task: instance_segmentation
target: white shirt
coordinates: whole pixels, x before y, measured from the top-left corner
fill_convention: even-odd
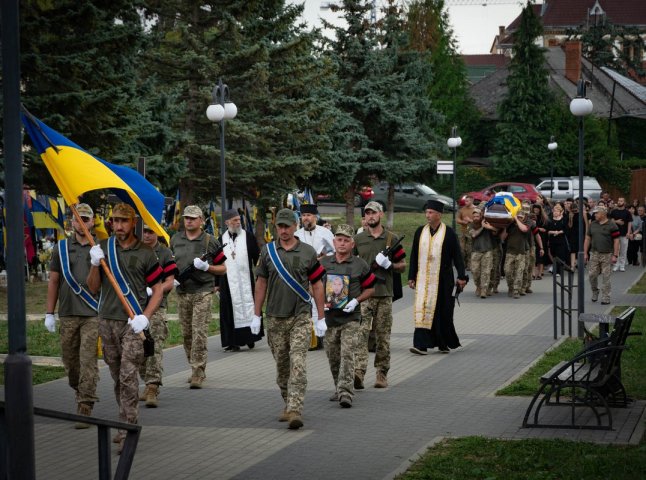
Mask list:
[[[335,251],[333,243],[334,235],[329,229],[317,225],[313,230],[309,231],[302,228],[298,229],[295,233],[295,236],[299,238],[303,242],[313,247],[318,255],[329,254]]]

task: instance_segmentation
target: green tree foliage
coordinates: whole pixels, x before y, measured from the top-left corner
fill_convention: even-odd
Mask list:
[[[219,193],[220,126],[211,124],[204,115],[219,77],[229,86],[230,98],[238,107],[238,117],[225,123],[225,150],[228,196],[255,198],[263,204],[276,203],[280,195],[313,174],[330,142],[325,132],[328,126],[320,117],[323,110],[316,92],[328,80],[330,69],[326,62],[312,55],[315,35],[307,33],[296,22],[303,6],[286,5],[280,0],[264,1],[185,2],[178,0],[149,0],[146,11],[153,24],[152,33],[159,46],[148,54],[150,71],[159,77],[170,93],[177,96],[178,112],[174,115],[173,128],[177,140],[165,154],[166,162],[184,162],[188,168],[179,182],[183,202],[205,202]]]
[[[152,116],[143,99],[138,68],[140,53],[145,44],[141,19],[132,0],[117,0],[106,2],[94,0],[72,0],[48,1],[29,0],[20,3],[20,22],[22,102],[31,112],[87,150],[111,162],[135,166],[136,159],[145,153],[142,142],[142,131],[155,129],[160,125]],[[25,182],[36,188],[41,193],[54,194],[56,189],[43,164],[32,151],[26,154]]]
[[[582,44],[582,54],[597,67],[606,66],[626,76],[642,79],[646,78],[646,72],[643,66],[642,60],[645,48],[642,36],[644,30],[634,26],[615,25],[604,17],[595,15],[593,21],[591,16],[589,23],[581,26],[568,32],[569,39],[579,39]]]
[[[544,48],[537,45],[535,41],[542,33],[542,26],[529,1],[521,13],[520,24],[515,36],[513,50],[513,57],[510,63],[508,81],[508,92],[499,107],[498,137],[494,147],[494,167],[497,175],[510,178],[535,173],[536,165],[545,160],[545,137],[552,127],[549,122],[551,111],[555,106],[555,100],[547,81],[548,76],[544,63]]]
[[[408,4],[407,27],[411,47],[429,55],[431,76],[428,82],[428,94],[434,109],[443,116],[434,130],[444,138],[448,136],[453,126],[458,126],[460,135],[463,139],[463,146],[459,153],[465,158],[477,148],[475,142],[480,115],[470,94],[465,65],[458,51],[458,44],[450,24],[444,0],[414,0]]]

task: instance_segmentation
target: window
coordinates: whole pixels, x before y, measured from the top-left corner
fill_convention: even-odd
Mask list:
[[[523,187],[518,185],[511,185],[509,189],[510,192],[513,193],[525,193],[526,191],[527,190]]]

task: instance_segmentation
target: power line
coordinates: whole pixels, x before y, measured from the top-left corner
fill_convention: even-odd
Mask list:
[[[518,0],[445,0],[444,4],[448,7],[453,6],[477,6],[498,5],[512,5],[516,4],[519,5],[522,3]]]

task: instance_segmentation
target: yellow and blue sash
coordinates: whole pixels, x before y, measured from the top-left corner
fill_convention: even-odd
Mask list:
[[[116,280],[119,287],[127,302],[136,315],[142,315],[143,311],[134,293],[130,288],[125,276],[121,270],[118,260],[115,237],[111,236],[107,242],[107,258],[108,264]]]
[[[275,242],[271,242],[267,244],[269,256],[281,279],[288,285],[290,289],[306,302],[310,302],[311,298],[309,292],[305,289],[292,277],[283,264],[278,254],[276,247]]]
[[[77,295],[91,308],[96,311],[98,311],[99,303],[89,291],[80,284],[77,281],[71,272],[69,261],[68,243],[66,239],[64,239],[59,242],[59,258],[60,258],[62,274],[72,291]]]

